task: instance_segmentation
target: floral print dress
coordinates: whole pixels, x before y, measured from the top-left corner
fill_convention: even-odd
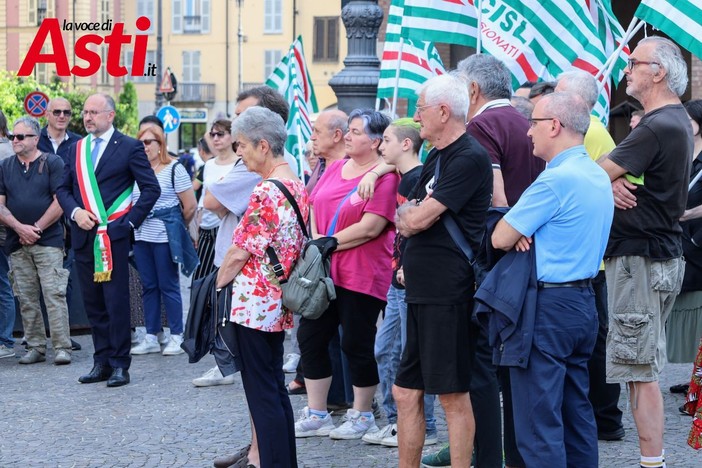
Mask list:
[[[263,180],[255,187],[249,200],[248,208],[241,219],[233,234],[233,244],[252,255],[234,279],[232,286],[232,307],[230,320],[242,326],[268,332],[279,332],[293,327],[292,313],[282,307],[282,291],[266,251],[269,246],[273,247],[287,276],[300,254],[305,238],[294,210],[284,194],[271,182]],[[309,205],[304,183],[298,180],[280,179],[294,197],[305,221],[309,218]]]

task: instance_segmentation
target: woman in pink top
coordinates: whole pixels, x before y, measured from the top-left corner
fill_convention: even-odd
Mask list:
[[[382,161],[378,150],[384,130],[391,123],[387,116],[373,110],[355,110],[350,115],[345,147],[349,158],[337,161],[328,167],[310,196],[313,237],[333,236],[339,242],[331,261],[331,276],[335,284],[337,298],[318,320],[301,319],[298,335],[309,405],[295,425],[295,437],[330,436],[335,439],[359,439],[366,433],[378,431],[371,409],[371,404],[379,379],[374,354],[375,326],[380,310],[384,307],[391,276],[391,261],[397,185],[399,180],[395,172],[379,177],[373,198],[369,200],[362,200],[355,191],[363,175],[372,171]],[[327,399],[332,372],[327,346],[340,324],[343,332],[341,346],[348,359],[354,395],[354,407],[349,409],[343,425],[335,429],[327,409]]]

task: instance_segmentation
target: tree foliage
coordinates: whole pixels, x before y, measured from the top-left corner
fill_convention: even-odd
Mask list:
[[[24,99],[30,92],[37,91],[43,92],[51,98],[62,97],[68,100],[71,104],[73,112],[69,126],[69,130],[84,136],[85,132],[80,112],[87,97],[95,91],[77,89],[73,89],[66,83],[54,76],[50,84],[44,84],[37,82],[33,76],[23,77],[17,77],[14,73],[0,71],[0,109],[6,116],[10,130],[15,119],[26,115],[24,108]],[[138,102],[135,88],[132,83],[126,83],[118,98],[114,127],[126,134],[131,135],[136,133],[138,121]],[[46,125],[46,119],[41,117],[40,122],[42,126]]]
[[[138,99],[136,89],[133,83],[127,81],[118,97],[117,108],[114,123],[115,127],[120,129],[121,132],[127,135],[135,136],[138,129]]]

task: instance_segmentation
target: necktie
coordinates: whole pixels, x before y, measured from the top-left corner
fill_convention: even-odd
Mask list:
[[[95,138],[93,141],[93,147],[91,153],[91,157],[94,169],[96,168],[96,165],[99,152],[99,148],[102,141],[101,138]]]

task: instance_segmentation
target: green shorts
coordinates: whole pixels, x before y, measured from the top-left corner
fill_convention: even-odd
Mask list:
[[[660,373],[667,360],[666,355],[666,345],[665,324],[682,284],[685,263],[681,257],[663,261],[651,261],[648,257],[630,256],[619,256],[606,260],[605,265],[608,292],[609,330],[607,338],[606,375],[608,383],[647,382],[657,381]]]

